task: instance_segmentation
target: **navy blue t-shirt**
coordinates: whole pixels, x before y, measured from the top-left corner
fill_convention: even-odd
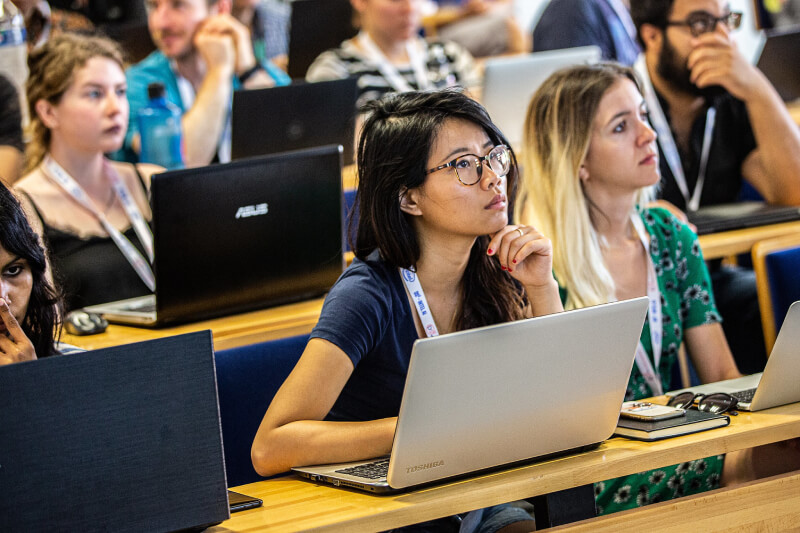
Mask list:
[[[398,416],[413,343],[418,337],[410,305],[398,270],[383,262],[376,250],[364,262],[357,257],[332,288],[325,300],[319,320],[310,337],[325,339],[343,350],[352,361],[355,369],[326,419],[342,421],[365,421]]]

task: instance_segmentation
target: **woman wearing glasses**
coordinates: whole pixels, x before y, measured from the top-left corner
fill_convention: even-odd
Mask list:
[[[659,395],[671,389],[670,384],[679,349],[684,341],[702,382],[712,382],[739,376],[720,324],[706,267],[694,233],[665,210],[644,208],[659,180],[657,138],[648,121],[647,109],[632,70],[613,64],[570,68],[552,75],[535,94],[529,108],[525,131],[526,165],[524,221],[534,222],[554,239],[554,272],[566,295],[565,308],[577,308],[646,295],[661,305],[652,306],[642,333],[626,396],[630,400]],[[608,513],[717,487],[722,471],[722,459],[714,457],[596,484],[598,511]]]
[[[507,223],[513,207],[518,173],[513,153],[506,146],[506,141],[480,105],[457,91],[427,93],[412,92],[389,96],[368,106],[368,115],[360,136],[358,155],[358,202],[360,217],[354,250],[357,257],[331,290],[304,354],[268,409],[251,448],[255,469],[264,476],[288,470],[292,466],[352,461],[389,454],[412,346],[416,338],[562,311],[557,285],[551,273],[551,243],[532,227]],[[414,270],[432,315],[432,321],[422,320],[401,273]],[[503,509],[515,520],[522,518],[517,509]]]

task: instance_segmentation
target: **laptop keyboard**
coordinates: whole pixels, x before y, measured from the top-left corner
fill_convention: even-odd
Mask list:
[[[755,393],[756,388],[745,390],[731,393],[732,396],[736,398],[740,402],[747,403],[751,403]]]
[[[354,467],[350,467],[336,471],[336,473],[345,474],[372,480],[385,478],[388,474],[389,459],[383,459],[370,463],[359,465]]]

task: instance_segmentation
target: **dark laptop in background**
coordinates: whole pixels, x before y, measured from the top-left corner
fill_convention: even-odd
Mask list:
[[[291,5],[291,12],[288,51],[288,73],[292,79],[305,79],[306,72],[318,55],[329,49],[339,47],[343,41],[356,35],[358,31],[353,24],[353,10],[349,0],[292,0]]]
[[[112,303],[89,306],[87,310],[102,314],[110,321],[128,324],[152,326],[209,318],[319,296],[329,289],[343,271],[342,223],[341,146],[327,146],[199,168],[173,171],[153,176],[151,186],[152,223],[154,242],[156,294]]]
[[[780,206],[767,204],[763,202],[740,202],[728,204],[721,204],[702,207],[694,212],[687,212],[688,220],[697,227],[697,234],[699,235],[793,221],[800,220],[800,207],[792,206]]]
[[[0,524],[0,531],[168,531],[207,526],[229,518],[229,512],[211,333],[206,331],[156,340],[0,367]]]
[[[346,79],[314,83],[299,83],[288,86],[253,90],[236,91],[233,97],[232,120],[232,156],[234,160],[248,157],[304,148],[334,144],[341,144],[344,148],[344,165],[353,162],[354,124],[357,95],[357,78]]]
[[[800,98],[800,60],[800,28],[796,28],[788,30],[772,30],[766,31],[766,40],[756,65],[765,75],[774,86],[784,101],[791,102]]]

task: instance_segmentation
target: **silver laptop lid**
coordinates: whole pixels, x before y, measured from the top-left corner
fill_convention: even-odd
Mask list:
[[[394,440],[388,478],[390,487],[401,488],[598,443],[610,437],[616,425],[646,313],[648,298],[635,299],[415,341]]]
[[[537,52],[531,54],[511,57],[488,59],[485,65],[484,81],[481,100],[494,122],[506,136],[514,148],[518,148],[523,138],[523,127],[530,100],[538,88],[553,72],[572,65],[598,62],[601,57],[601,49],[596,46],[587,46],[560,50]]]
[[[800,401],[800,388],[797,384],[800,380],[800,358],[798,358],[798,347],[800,347],[800,300],[791,305],[781,327],[763,373],[759,373],[734,379],[711,383],[670,392],[672,396],[688,390],[697,394],[709,394],[717,392],[734,393],[758,387],[751,403],[739,406],[744,410],[756,411]]]

